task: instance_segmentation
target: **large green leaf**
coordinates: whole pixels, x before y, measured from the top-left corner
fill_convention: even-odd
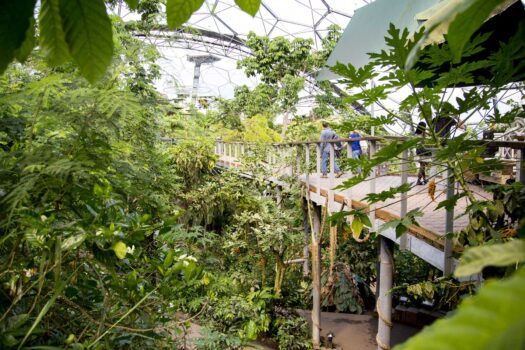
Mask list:
[[[487,19],[490,15],[499,5],[503,6],[507,4],[511,4],[513,0],[450,0],[443,5],[431,19],[424,24],[425,28],[423,37],[419,40],[411,51],[407,59],[407,69],[413,67],[417,58],[417,52],[426,45],[427,39],[431,36],[433,32],[440,33],[447,33],[447,39],[455,60],[458,61],[462,55],[465,46],[472,36]]]
[[[525,315],[525,269],[521,269],[510,278],[506,280],[491,281],[481,288],[478,294],[463,301],[454,314],[450,317],[439,320],[416,335],[403,344],[395,347],[394,350],[468,350],[472,349],[481,350],[499,350],[524,349]]]
[[[449,27],[447,39],[455,60],[459,61],[463,52],[464,47],[474,33],[484,22],[495,8],[500,4],[509,1],[501,0],[476,0],[464,11],[458,14],[450,25]]]
[[[460,259],[459,265],[455,271],[455,276],[458,277],[467,276],[481,272],[484,267],[489,266],[506,266],[525,261],[525,240],[514,240],[503,244],[485,245],[468,249],[463,254]]]
[[[192,14],[200,8],[204,2],[204,0],[167,0],[166,8],[167,16],[167,21],[169,29],[175,29],[179,27],[184,23],[190,18]]]
[[[40,46],[50,65],[55,66],[64,62],[69,56],[68,47],[65,40],[65,35],[62,26],[62,20],[60,14],[59,0],[42,0],[39,16],[39,27],[40,33],[39,40]]]
[[[20,48],[25,40],[26,34],[30,26],[31,20],[35,6],[36,0],[18,0],[14,1],[10,0],[0,0],[0,75],[4,72],[8,65],[15,57],[16,50]]]
[[[235,0],[235,2],[242,10],[246,12],[252,16],[256,16],[255,15],[259,9],[261,2],[261,0]]]
[[[89,82],[93,83],[100,79],[110,64],[113,52],[112,26],[106,11],[104,0],[60,0],[60,13],[62,18],[65,37],[71,55],[79,67],[81,73]]]
[[[30,25],[26,31],[25,38],[23,42],[19,48],[15,50],[15,58],[20,62],[25,62],[35,46],[36,42],[35,31],[35,21],[32,16],[30,19]]]
[[[139,4],[139,0],[125,0],[125,1],[130,9],[132,10],[136,10],[137,9]]]

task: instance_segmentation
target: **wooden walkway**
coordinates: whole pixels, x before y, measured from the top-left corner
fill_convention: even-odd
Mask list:
[[[420,186],[413,185],[411,190],[407,194],[408,211],[418,208],[423,212],[423,216],[417,219],[420,226],[434,237],[439,237],[445,234],[445,216],[446,212],[444,208],[436,210],[438,203],[445,199],[445,190],[438,185],[435,194],[433,201],[428,193],[428,185]],[[369,192],[369,179],[347,190],[334,190],[334,200],[337,202],[342,202],[342,198],[353,201],[355,207],[368,206],[364,198]],[[400,194],[394,198],[383,202],[376,203],[376,211],[379,209],[378,213],[376,212],[376,217],[387,221],[390,219],[399,217],[401,213]],[[376,176],[376,193],[388,190],[392,187],[396,187],[401,185],[401,177],[396,175]],[[474,192],[475,196],[480,199],[490,199],[492,195],[478,186],[470,185],[470,189]],[[465,228],[468,223],[468,217],[464,215],[462,216],[456,216],[454,222],[454,230],[459,230]],[[458,201],[454,210],[457,215],[464,213],[468,204],[466,198],[463,198]],[[310,180],[311,192],[316,192],[318,183],[318,174],[310,174]],[[320,186],[323,193],[327,192],[330,187],[330,179],[321,179]],[[348,174],[345,174],[339,178],[334,179],[334,184],[336,187],[352,176]],[[418,178],[409,176],[408,183],[414,184]],[[303,173],[300,177],[303,182],[305,182],[306,177]]]
[[[420,186],[413,185],[411,189],[407,194],[407,211],[418,208],[422,211],[423,216],[416,218],[419,226],[411,225],[407,237],[404,248],[441,270],[445,268],[444,241],[446,218],[446,212],[444,208],[436,209],[438,203],[445,199],[445,189],[440,178],[437,178],[437,185],[433,201],[428,193],[428,185]],[[328,204],[331,213],[349,209],[349,203],[353,209],[360,208],[368,209],[368,205],[364,199],[370,191],[369,179],[349,189],[335,189],[352,175],[347,173],[339,178],[320,178],[319,173],[311,173],[308,177],[310,197],[312,201],[319,205],[323,206],[328,203],[329,193],[333,188],[333,202]],[[386,222],[401,218],[401,204],[399,193],[395,198],[375,204],[376,229]],[[466,198],[461,198],[457,203],[454,209],[454,231],[460,230],[466,227],[468,223],[468,217],[464,214],[468,204]],[[401,177],[397,175],[385,175],[375,177],[375,192],[378,193],[401,185]],[[221,155],[218,161],[219,166],[238,168],[242,166],[237,158]],[[469,185],[471,189],[478,199],[491,199],[491,194],[479,186]],[[273,181],[282,184],[277,178],[281,175],[291,175],[291,168],[282,168],[277,170],[273,177]],[[392,229],[381,232],[383,236],[390,238],[398,244],[402,241],[397,237]],[[306,174],[296,175],[306,188],[307,183]],[[414,184],[417,178],[409,175],[407,183]],[[454,251],[459,251],[463,248],[454,246]],[[455,266],[457,262],[454,258],[451,265]],[[333,186],[329,185],[333,182]]]

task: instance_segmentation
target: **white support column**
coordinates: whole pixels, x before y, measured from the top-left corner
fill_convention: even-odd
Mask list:
[[[376,338],[378,350],[385,350],[390,349],[392,321],[392,294],[390,293],[393,283],[393,271],[394,267],[393,256],[393,242],[382,236],[380,236],[379,243],[379,264],[380,268],[379,275],[379,292],[376,307],[378,314],[378,332]]]
[[[401,176],[401,184],[403,185],[408,182],[408,150],[404,150],[402,153]],[[401,207],[400,214],[401,218],[405,218],[407,211],[407,192],[403,192],[401,195]],[[408,237],[406,233],[401,236],[400,241],[400,250],[404,250],[408,249]]]
[[[313,238],[312,245],[312,301],[313,305],[312,310],[312,341],[314,350],[319,349],[320,343],[321,315],[321,284],[320,280],[321,272],[321,252],[319,244],[319,240],[321,227],[321,214],[319,208],[321,207],[314,206],[313,210],[313,229],[314,231],[312,237]]]
[[[369,189],[370,193],[376,193],[376,177],[377,167],[374,167],[372,170],[369,183],[370,187]],[[369,214],[370,220],[372,224],[372,230],[374,231],[377,229],[375,220],[376,222],[375,204],[371,204],[370,207],[370,212]],[[377,141],[375,140],[370,140],[369,146],[370,152],[370,158],[373,158],[377,149]]]

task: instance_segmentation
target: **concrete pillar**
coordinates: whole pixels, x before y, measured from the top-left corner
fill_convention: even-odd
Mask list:
[[[390,349],[392,321],[392,297],[390,290],[393,284],[393,271],[394,267],[393,256],[393,242],[382,236],[379,237],[379,267],[380,265],[378,286],[379,294],[376,306],[379,318],[378,321],[378,332],[376,338],[378,350],[383,350]]]
[[[369,189],[369,193],[376,193],[376,177],[377,167],[374,167],[370,175],[370,179],[369,183],[370,187]],[[369,215],[372,226],[371,230],[375,231],[376,229],[376,221],[375,204],[371,204],[370,206],[370,210]],[[374,158],[377,148],[377,141],[375,140],[371,140],[369,145],[370,153],[370,158]]]
[[[312,317],[312,341],[314,349],[319,349],[320,345],[321,314],[321,252],[319,244],[319,240],[321,227],[321,207],[315,206],[312,214],[313,216],[313,227],[314,233],[312,243],[312,296],[313,300]]]
[[[444,243],[444,260],[443,275],[446,276],[452,273],[452,262],[453,246],[453,242],[450,238],[445,238]],[[447,170],[446,199],[449,200],[454,196],[454,187],[455,183],[452,169],[448,166]],[[452,207],[446,210],[446,215],[445,232],[446,234],[454,232],[454,208]]]
[[[406,184],[408,181],[408,150],[404,150],[402,153],[401,176],[401,184]],[[403,192],[401,195],[401,207],[400,214],[401,218],[405,217],[407,212],[407,192]],[[408,237],[406,233],[401,236],[400,241],[400,250],[404,250],[408,249]]]

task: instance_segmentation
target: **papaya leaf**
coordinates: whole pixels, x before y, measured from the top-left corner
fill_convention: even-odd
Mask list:
[[[363,199],[366,201],[370,204],[374,204],[374,203],[386,201],[388,199],[394,199],[396,194],[408,192],[411,188],[411,185],[407,183],[401,185],[396,187],[392,187],[388,190],[383,191],[379,193],[370,193]]]
[[[405,217],[389,221],[384,224],[379,228],[379,233],[387,229],[394,229],[396,233],[396,237],[398,238],[405,233],[408,229],[410,225],[414,225],[419,226],[415,218],[424,215],[418,207],[408,212]]]
[[[435,210],[440,210],[438,209],[445,208],[446,210],[450,210],[453,209],[456,205],[458,200],[466,196],[465,192],[455,194],[452,198],[446,200],[440,201]]]
[[[36,0],[25,0],[9,1],[5,0],[0,2],[0,74],[2,74],[6,69],[9,63],[15,58],[16,50],[20,48],[24,42],[33,17],[33,12],[36,4]]]
[[[62,19],[66,42],[69,48],[69,51],[74,60],[78,65],[81,73],[90,83],[94,83],[103,76],[110,64],[112,58],[113,52],[112,25],[106,11],[104,0],[60,0],[60,14]]]
[[[340,212],[336,212],[330,215],[328,219],[331,224],[334,225],[341,221],[351,214],[349,211],[338,211]]]
[[[179,27],[188,20],[189,20],[193,13],[197,11],[201,7],[205,0],[167,0],[166,8],[167,16],[167,21],[169,29],[175,29]]]
[[[501,244],[493,244],[474,247],[470,248],[463,253],[460,259],[459,264],[454,273],[456,277],[460,277],[472,275],[481,272],[484,267],[489,266],[506,266],[525,261],[525,240],[514,240]]]
[[[235,3],[244,11],[254,17],[259,9],[261,2],[261,0],[235,0]]]
[[[504,280],[490,281],[480,289],[477,295],[465,299],[451,317],[438,320],[404,343],[394,348],[394,350],[442,350],[475,349],[500,350],[524,348],[525,302],[523,296],[525,292],[525,269],[521,269],[512,276]]]
[[[56,66],[62,64],[70,56],[65,39],[65,35],[62,26],[62,20],[60,14],[59,0],[42,0],[39,16],[39,29],[40,33],[39,38],[39,44],[48,62],[52,66]]]

